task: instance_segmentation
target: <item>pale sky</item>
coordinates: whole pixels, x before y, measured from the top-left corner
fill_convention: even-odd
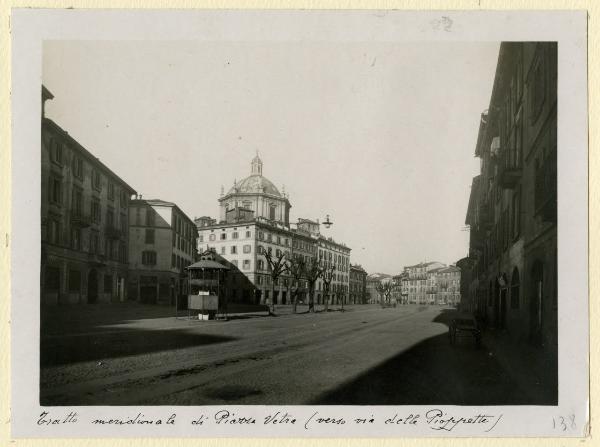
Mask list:
[[[258,149],[263,162],[263,175],[291,195],[291,222],[300,217],[323,220],[328,213],[334,225],[323,233],[351,247],[351,263],[360,263],[369,272],[399,273],[404,266],[431,259],[451,264],[468,254],[468,232],[463,230],[472,177],[480,170],[474,154],[480,113],[488,107],[500,43],[321,43],[117,42],[67,41],[44,43],[43,82],[56,97],[46,105],[46,114],[143,196],[176,202],[191,218],[203,215],[218,217],[218,199],[222,184],[227,192],[235,180],[250,175],[250,162]]]

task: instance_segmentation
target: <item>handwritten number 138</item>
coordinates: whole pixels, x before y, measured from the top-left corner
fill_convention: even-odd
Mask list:
[[[554,429],[558,429],[562,431],[565,431],[570,428],[570,429],[574,429],[576,428],[575,419],[575,415],[571,414],[573,415],[570,415],[566,418],[562,416],[557,417],[553,419],[553,427]]]

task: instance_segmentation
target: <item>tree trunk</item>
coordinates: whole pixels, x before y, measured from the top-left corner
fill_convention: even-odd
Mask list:
[[[270,301],[271,299],[270,313],[274,314],[275,312],[275,280],[276,279],[272,278],[271,285],[271,292]]]
[[[324,296],[325,312],[329,311],[328,310],[329,298],[329,291],[327,286],[326,285]]]
[[[314,286],[309,284],[309,312],[313,312],[315,311],[314,304]]]

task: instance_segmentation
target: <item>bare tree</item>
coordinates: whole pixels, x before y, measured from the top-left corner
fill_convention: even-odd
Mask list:
[[[314,312],[314,290],[316,281],[322,276],[323,268],[316,260],[312,259],[305,264],[304,275],[308,283],[309,287],[309,312]]]
[[[287,265],[285,253],[280,251],[274,256],[269,248],[268,250],[263,250],[263,254],[267,261],[269,267],[271,279],[271,306],[270,313],[275,313],[275,284],[277,280],[287,269]]]
[[[286,271],[292,278],[288,284],[288,293],[292,301],[293,307],[293,313],[296,313],[297,309],[297,299],[300,288],[300,281],[303,279],[305,270],[305,263],[303,259],[299,257],[288,259],[286,266]]]
[[[335,269],[335,265],[330,264],[322,268],[322,277],[324,289],[325,311],[328,311],[330,285],[333,278]]]
[[[376,287],[376,290],[380,296],[380,303],[383,307],[384,301],[388,303],[389,303],[390,297],[393,291],[393,284],[390,282],[382,283],[384,282],[379,282]]]

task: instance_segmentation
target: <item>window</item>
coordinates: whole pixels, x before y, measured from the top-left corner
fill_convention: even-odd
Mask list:
[[[258,261],[257,259],[257,269],[260,270],[264,270],[264,261],[259,259]]]
[[[155,238],[155,234],[153,229],[146,229],[145,232],[145,243],[148,244],[154,244]]]
[[[279,257],[282,255],[282,254],[281,250],[277,249],[276,250],[276,256]]]
[[[520,281],[518,269],[515,267],[512,274],[511,280],[510,293],[510,297],[511,309],[518,309],[520,305],[519,301],[520,287]]]
[[[90,239],[89,252],[93,254],[97,254],[99,249],[99,233],[96,231],[91,231],[90,234]]]
[[[209,236],[209,240],[211,241],[215,241],[216,237],[215,234],[210,234]]]
[[[143,251],[142,254],[142,264],[145,265],[155,265],[156,263],[156,252],[152,251]]]
[[[72,168],[73,176],[81,180],[83,179],[83,163],[82,159],[74,155],[72,161]]]
[[[114,211],[111,209],[107,209],[106,214],[106,225],[111,228],[114,227]]]
[[[126,191],[122,190],[121,189],[120,196],[120,205],[122,208],[126,208],[128,204],[128,196]]]
[[[78,270],[69,270],[69,292],[80,292],[81,288],[81,272]]]
[[[257,283],[258,285],[262,285],[263,281],[261,280],[263,279],[262,276],[257,276]]]
[[[62,204],[62,180],[57,177],[52,177],[50,181],[50,201],[55,204],[59,205]]]
[[[60,223],[58,218],[50,217],[47,224],[47,239],[49,243],[58,244],[60,243]]]
[[[259,240],[263,240],[264,239],[264,235],[262,231],[259,231],[258,234],[258,238]]]
[[[204,240],[203,235],[199,235],[198,238],[198,242],[201,242],[201,244]]]
[[[221,246],[221,254],[224,255],[226,254],[226,248],[225,246]]]
[[[61,166],[63,165],[63,145],[56,139],[54,137],[51,141],[51,158],[53,162]]]
[[[176,265],[177,260],[176,259],[176,255],[174,254],[172,254],[172,267],[176,267],[177,263]]]
[[[220,239],[222,240],[226,240],[227,238],[227,234],[225,233],[221,233],[220,235]]]
[[[246,231],[245,236],[247,238],[251,238],[251,233],[250,231]]]
[[[232,238],[234,239],[238,239],[238,234],[239,236],[238,232],[233,232],[232,234]]]
[[[81,216],[83,213],[83,197],[81,188],[74,187],[72,193],[72,205],[71,203],[72,214],[76,216]]]
[[[271,220],[275,220],[276,218],[276,209],[275,205],[271,205],[269,208],[269,219]]]
[[[277,244],[281,244],[281,237],[279,236],[277,236]]]
[[[284,239],[284,244],[285,246],[289,246],[289,239],[287,238]]]
[[[45,273],[44,283],[44,287],[46,291],[58,291],[60,284],[60,268],[51,266],[46,266]]]
[[[237,246],[233,245],[235,246],[231,246],[231,250],[230,253],[233,254],[237,254]]]
[[[125,234],[128,232],[127,218],[125,214],[120,214],[120,220],[119,218],[120,225],[120,229],[124,235]]]
[[[96,170],[94,169],[92,172],[92,186],[95,190],[100,191],[101,189],[101,182],[100,173]]]
[[[112,285],[113,279],[112,275],[105,274],[104,277],[104,292],[107,293],[112,293]]]
[[[249,270],[250,268],[250,260],[246,259],[243,262],[243,269],[245,270]]]
[[[81,248],[81,229],[75,226],[71,228],[71,248],[75,250],[80,250]]]
[[[267,242],[272,242],[272,234],[269,233],[265,236],[267,237],[266,241],[267,239]]]
[[[521,208],[521,199],[520,201],[521,191],[519,187],[513,194],[512,201],[512,215],[511,230],[512,238],[515,239],[519,237],[520,233]]]
[[[107,192],[107,196],[109,200],[114,200],[114,185],[113,183],[109,181],[108,183]]]
[[[260,245],[257,248],[258,255],[259,254],[263,254],[264,252],[264,247]]]
[[[146,210],[146,226],[154,226],[155,224],[155,212],[153,208],[147,207]]]
[[[246,253],[251,253],[251,245],[247,244],[243,246],[243,253],[248,254]]]

